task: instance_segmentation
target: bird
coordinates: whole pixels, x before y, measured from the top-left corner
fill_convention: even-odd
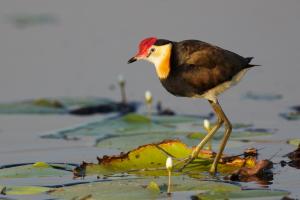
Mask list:
[[[225,114],[218,100],[218,96],[225,91],[238,83],[248,70],[253,67],[259,65],[249,64],[254,57],[243,57],[233,52],[203,41],[192,39],[185,40],[177,42],[165,39],[159,39],[155,37],[149,37],[142,40],[139,44],[137,54],[128,60],[128,64],[140,60],[144,60],[153,63],[155,67],[156,73],[163,87],[170,93],[176,96],[182,97],[199,98],[203,98],[207,100],[211,106],[216,116],[217,120],[215,124],[206,135],[194,149],[189,157],[185,159],[185,164],[183,168],[197,158],[198,154],[205,145],[213,136],[222,125],[224,125],[224,135],[221,141],[219,149],[209,170],[210,173],[215,174],[217,171],[217,166],[220,160],[229,137],[232,131],[232,124]]]

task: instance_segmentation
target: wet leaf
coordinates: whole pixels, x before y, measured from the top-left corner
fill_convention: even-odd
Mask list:
[[[270,199],[271,196],[273,200],[274,199],[280,199],[284,196],[289,194],[288,192],[284,191],[277,190],[259,189],[247,189],[245,190],[235,191],[229,192],[225,191],[223,192],[217,193],[210,191],[198,194],[197,196],[193,196],[192,199],[195,200],[205,200],[224,199]]]
[[[111,200],[118,199],[122,198],[123,200],[136,199],[155,199],[167,197],[167,185],[166,187],[167,178],[161,177],[154,178],[148,177],[149,178],[144,178],[121,180],[106,181],[99,183],[92,183],[87,186],[86,184],[63,188],[63,190],[57,190],[50,194],[56,197],[66,199],[70,199],[75,197],[79,198],[87,194],[92,194],[94,199],[104,199]],[[216,182],[200,181],[186,177],[172,177],[172,183],[173,197],[176,198],[176,192],[185,191],[197,191],[201,190],[206,191],[211,190],[215,192],[224,191],[224,190],[231,191],[238,191],[241,189],[239,187],[231,184]]]
[[[158,192],[159,194],[160,190],[159,186],[156,182],[152,181],[147,185],[147,189],[150,190],[152,190],[154,192]]]
[[[270,101],[279,100],[283,98],[284,97],[280,94],[266,93],[265,92],[263,93],[256,92],[250,91],[248,91],[244,96],[243,98],[248,99],[255,100],[259,100]]]
[[[287,142],[287,143],[295,146],[299,146],[300,144],[300,139],[299,138],[295,138],[293,139],[289,139]]]
[[[45,13],[41,13],[43,14],[22,14],[12,15],[8,17],[9,21],[14,24],[17,28],[26,28],[32,26],[50,24],[55,24],[58,20],[54,15]]]
[[[173,131],[175,132],[156,132],[142,133],[144,134],[139,133],[130,135],[126,134],[127,135],[114,136],[110,136],[102,138],[97,139],[96,142],[95,146],[101,148],[106,148],[115,149],[123,151],[128,151],[132,149],[137,147],[139,144],[143,144],[146,140],[149,143],[156,143],[166,139],[183,139],[185,138],[187,134],[185,133],[180,133]]]
[[[69,111],[70,114],[83,116],[87,115],[91,115],[99,113],[103,114],[108,113],[114,112],[118,112],[122,114],[128,113],[132,113],[136,111],[139,104],[136,102],[130,102],[128,103],[117,103],[101,104],[89,106],[86,106],[78,108],[73,109]]]
[[[0,188],[3,187],[1,188],[5,187],[4,195],[34,195],[44,193],[49,191],[51,189],[46,187],[32,186],[1,186],[0,184]]]
[[[273,163],[271,161],[267,160],[261,160],[257,162],[251,167],[244,166],[234,172],[227,178],[233,181],[250,182],[255,181],[261,184],[266,185],[270,183],[268,182],[273,180],[273,173],[269,170],[273,167]]]
[[[233,123],[232,125],[234,130],[235,129],[249,128],[253,126],[253,124],[242,123],[240,122],[238,123]]]
[[[128,135],[139,133],[140,134],[154,132],[160,132],[174,130],[174,127],[166,126],[157,123],[152,121],[147,117],[143,115],[135,114],[128,114],[121,117],[116,118],[112,118],[106,119],[102,121],[85,124],[74,128],[66,129],[44,136],[44,138],[59,138],[63,139],[67,137],[82,136],[97,136],[99,141],[102,138],[106,138]]]
[[[144,145],[126,153],[122,153],[118,156],[105,156],[101,158],[98,158],[98,164],[88,163],[84,163],[79,167],[74,170],[74,177],[80,177],[95,174],[102,175],[120,173],[130,173],[148,175],[166,175],[165,163],[168,156],[172,156],[174,159],[174,163],[179,160],[186,158],[191,154],[193,148],[190,148],[185,144],[178,140],[166,140],[159,143],[150,144]],[[184,172],[188,171],[197,173],[207,171],[212,163],[212,156],[216,153],[206,150],[202,150],[200,153],[198,158],[184,169]],[[232,172],[245,164],[245,160],[239,157],[235,157],[232,159],[219,164],[219,172]],[[184,163],[179,163],[174,165],[174,170],[179,169]],[[246,166],[250,167],[247,162],[246,161]]]
[[[5,114],[60,114],[67,113],[72,110],[88,106],[104,105],[115,106],[116,108],[116,102],[105,98],[89,97],[82,97],[74,98],[64,97],[59,98],[45,98],[22,101],[3,103],[0,104],[0,113]]]
[[[48,165],[50,164],[43,162],[37,162],[33,164],[33,167],[43,167],[47,168],[52,167]]]
[[[247,128],[243,130],[233,130],[230,136],[231,139],[240,140],[246,139],[248,138],[252,138],[260,136],[268,136],[273,134],[276,130],[266,129],[261,129]],[[199,132],[195,132],[188,135],[188,138],[193,139],[198,139],[196,140],[202,139],[205,137],[206,133]],[[223,131],[219,131],[213,136],[213,140],[221,140],[223,137],[224,132]]]
[[[287,157],[291,160],[287,162],[285,161],[281,161],[281,165],[284,166],[287,164],[291,167],[293,167],[297,169],[300,169],[300,144],[297,149],[291,152],[284,156],[285,157]]]
[[[79,199],[90,194],[91,194],[93,199],[119,200],[143,199],[147,200],[158,199],[163,199],[167,198],[167,184],[166,186],[167,177],[159,177],[155,178],[149,177],[147,178],[138,178],[123,180],[109,180],[101,182],[88,184],[78,185],[69,187],[65,187],[61,189],[54,190],[49,194],[56,198],[69,199]],[[201,181],[184,176],[176,176],[172,178],[172,199],[182,199],[182,195],[186,195],[184,199],[195,199],[196,196],[205,199],[215,199],[219,198],[222,199],[230,195],[231,198],[248,199],[258,197],[262,199],[265,197],[281,197],[287,195],[288,193],[284,191],[266,190],[242,190],[239,186],[227,183],[210,181]],[[189,197],[193,194],[193,198]]]
[[[282,117],[287,120],[299,120],[300,118],[300,105],[297,105],[290,107],[291,111],[286,112],[278,114]]]
[[[185,123],[190,122],[188,123],[194,122],[192,123],[197,123],[201,124],[203,119],[210,119],[214,116],[212,115],[202,116],[184,115],[170,115],[172,116],[166,115],[155,115],[151,116],[151,118],[152,120],[158,123],[167,124]]]
[[[3,178],[23,178],[42,177],[65,176],[70,175],[70,172],[74,167],[73,165],[63,164],[49,164],[41,162],[37,162],[39,163],[23,165],[12,167],[4,168],[0,169],[0,179]]]
[[[300,118],[300,112],[296,112],[292,111],[293,112],[280,113],[279,115],[283,118],[287,120],[299,120]]]

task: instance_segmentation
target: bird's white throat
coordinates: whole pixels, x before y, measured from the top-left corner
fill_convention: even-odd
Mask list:
[[[155,66],[157,74],[160,79],[164,79],[168,77],[170,70],[170,60],[171,54],[172,44],[168,44],[160,46],[155,46],[155,52],[151,53],[151,55],[146,59],[151,62],[155,65]]]

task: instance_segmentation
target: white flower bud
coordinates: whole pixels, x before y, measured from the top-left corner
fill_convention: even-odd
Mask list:
[[[147,103],[151,103],[152,101],[152,95],[150,91],[148,89],[145,93],[145,99]]]
[[[203,125],[206,130],[210,130],[210,124],[209,120],[205,119],[203,122]]]
[[[124,76],[121,74],[118,75],[118,80],[119,84],[124,84],[125,82]]]
[[[173,162],[171,157],[168,157],[166,161],[166,169],[170,171],[171,169],[172,171],[173,166]]]

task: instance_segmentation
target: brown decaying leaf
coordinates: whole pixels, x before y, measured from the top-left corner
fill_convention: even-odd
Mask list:
[[[245,166],[235,171],[230,175],[225,178],[233,181],[250,182],[256,182],[262,185],[268,185],[273,179],[273,173],[269,170],[273,167],[273,163],[271,161],[267,160],[261,160],[256,162],[255,166],[250,168]]]
[[[291,167],[298,169],[300,169],[300,144],[297,149],[285,155],[284,157],[288,157],[290,160],[289,162],[283,161],[281,161],[281,165],[284,166],[287,164],[288,165]]]

